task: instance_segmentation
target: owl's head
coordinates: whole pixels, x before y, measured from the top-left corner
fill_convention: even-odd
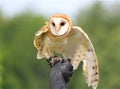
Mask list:
[[[57,36],[63,36],[67,34],[68,34],[72,27],[72,23],[68,16],[61,14],[54,14],[56,15],[51,16],[49,21],[49,25],[50,31],[52,34],[52,35]]]

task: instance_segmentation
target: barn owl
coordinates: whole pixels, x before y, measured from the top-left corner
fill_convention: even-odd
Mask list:
[[[86,81],[88,84],[88,86],[92,86],[93,89],[96,89],[98,85],[99,76],[98,63],[96,54],[93,46],[88,36],[81,28],[77,26],[73,26],[71,21],[69,17],[63,14],[56,14],[52,16],[51,16],[48,22],[46,22],[46,24],[36,32],[34,40],[34,45],[35,47],[38,51],[37,55],[37,59],[40,59],[45,57],[48,59],[54,55],[53,51],[54,51],[63,55],[64,58],[70,58],[71,60],[71,64],[73,65],[73,69],[76,70],[81,61],[83,62],[83,70],[86,80]]]

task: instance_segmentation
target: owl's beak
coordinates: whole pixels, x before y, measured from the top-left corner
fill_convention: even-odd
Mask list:
[[[59,29],[55,30],[58,32],[59,32]]]
[[[56,26],[56,28],[57,34],[60,30],[61,26]]]

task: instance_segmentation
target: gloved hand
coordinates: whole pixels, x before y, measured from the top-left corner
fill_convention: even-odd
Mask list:
[[[54,58],[54,57],[50,60],[55,60],[56,59],[58,60],[56,61],[53,63],[52,64],[49,60],[50,68],[51,66],[50,73],[50,86],[51,88],[49,89],[68,89],[66,87],[66,83],[69,82],[70,77],[72,76],[73,70],[73,66],[71,64],[70,59],[65,59],[57,57],[55,57],[55,59]]]
[[[71,63],[70,59],[63,59],[63,61],[60,66],[61,71],[66,84],[68,81],[69,83],[69,79],[72,75],[73,73],[73,67]]]

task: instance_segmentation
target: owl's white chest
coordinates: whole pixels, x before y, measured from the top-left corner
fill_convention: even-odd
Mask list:
[[[46,50],[48,55],[53,56],[52,53],[53,55],[53,51],[54,51],[61,54],[66,58],[71,58],[71,59],[75,56],[76,52],[76,50],[80,49],[79,48],[80,42],[80,40],[77,40],[77,35],[67,38],[62,39],[57,41],[51,40],[48,36],[45,41],[46,41]]]
[[[67,44],[67,39],[65,39],[58,41],[51,40],[48,36],[46,39],[46,47],[49,54],[50,51],[50,53],[54,51],[62,54],[64,52],[64,48]]]

